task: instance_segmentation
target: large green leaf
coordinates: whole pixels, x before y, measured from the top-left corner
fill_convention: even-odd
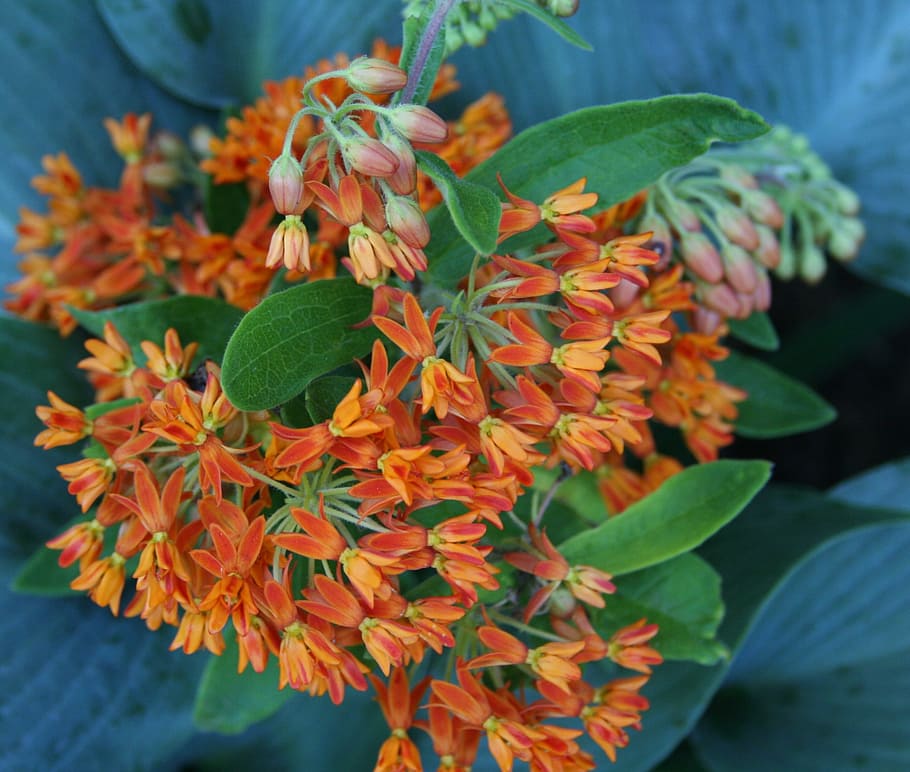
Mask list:
[[[106,322],[111,321],[133,349],[134,355],[140,363],[144,363],[146,358],[140,348],[140,342],[149,340],[162,348],[166,331],[172,327],[177,331],[184,346],[194,341],[199,343],[197,360],[208,358],[221,362],[228,340],[244,315],[242,310],[217,299],[194,296],[177,296],[169,299],[135,303],[110,309],[92,312],[74,309],[73,313],[81,325],[97,336],[101,336]]]
[[[235,634],[232,628],[225,636],[226,648],[222,655],[210,658],[203,674],[195,700],[194,721],[200,729],[227,734],[236,734],[277,712],[294,693],[291,689],[278,690],[279,670],[277,659],[271,657],[264,673],[256,673],[249,665],[243,673],[237,674],[238,647]]]
[[[705,152],[712,141],[719,140],[732,142],[753,138],[763,133],[767,127],[759,116],[729,100],[703,94],[665,97],[653,100],[587,108],[547,121],[522,132],[493,156],[466,175],[465,180],[493,189],[497,184],[496,175],[500,174],[509,190],[520,196],[539,202],[552,193],[585,176],[588,181],[587,189],[599,193],[601,205],[609,205],[627,198],[656,180],[663,172],[682,164]],[[429,273],[436,282],[452,285],[465,276],[474,254],[465,248],[460,235],[447,213],[438,208],[429,215],[432,237],[428,250],[430,261]]]
[[[262,81],[302,73],[303,67],[341,51],[353,56],[368,52],[374,37],[385,34],[394,45],[399,34],[398,4],[392,0],[378,0],[368,3],[340,3],[329,0],[259,0],[256,4],[234,0],[94,0],[117,43],[141,71],[154,82],[182,98],[211,108],[251,102],[262,93]]]
[[[29,0],[5,5],[0,30],[0,70],[5,74],[0,85],[0,97],[9,118],[0,124],[0,155],[3,159],[3,173],[0,177],[0,287],[15,278],[15,260],[11,254],[18,209],[22,204],[43,212],[45,200],[29,187],[30,179],[41,172],[41,156],[66,151],[88,184],[116,185],[122,166],[101,123],[106,116],[120,117],[129,111],[154,113],[154,127],[181,133],[209,118],[208,114],[181,104],[143,77],[118,50],[93,7],[85,3],[62,3],[57,0]]]
[[[619,577],[616,581],[617,593],[608,598],[604,609],[594,613],[595,624],[605,632],[610,633],[643,617],[659,626],[659,632],[652,643],[666,660],[689,660],[704,665],[713,664],[727,655],[727,648],[714,637],[723,615],[720,576],[703,560],[693,553],[687,553],[652,567]]]
[[[852,267],[862,275],[907,293],[910,289],[910,210],[903,204],[910,196],[910,143],[905,141],[906,122],[897,118],[910,110],[910,57],[907,53],[906,31],[910,25],[910,6],[900,0],[842,0],[834,13],[828,0],[804,0],[800,2],[735,3],[719,0],[648,4],[630,0],[613,0],[607,14],[600,3],[583,3],[570,22],[594,46],[594,55],[561,44],[532,20],[520,18],[499,27],[484,48],[460,51],[454,58],[464,88],[462,102],[490,89],[503,95],[518,129],[580,107],[668,93],[707,91],[730,97],[759,112],[772,123],[783,122],[806,134],[837,175],[861,195],[868,240]]]
[[[591,565],[618,575],[659,563],[696,547],[735,517],[765,484],[770,476],[770,464],[763,461],[737,461],[725,460],[691,467],[666,481],[659,489],[623,512],[589,531],[580,533],[564,542],[558,548],[570,563]]]
[[[370,314],[372,294],[369,289],[356,285],[353,280],[345,278],[309,283],[269,296],[245,316],[231,338],[224,356],[222,378],[224,389],[233,404],[242,410],[256,410],[274,407],[296,396],[314,379],[367,353],[378,333],[372,326],[352,330],[352,325],[362,322]]]
[[[0,768],[12,770],[110,770],[113,758],[122,769],[158,768],[192,735],[191,706],[202,660],[168,653],[166,635],[150,633],[139,620],[116,620],[84,599],[45,599],[14,594],[6,589],[12,575],[31,552],[62,529],[77,509],[53,465],[73,459],[72,447],[46,452],[31,446],[31,438],[40,428],[32,406],[45,403],[45,386],[76,404],[84,404],[91,396],[74,364],[84,353],[77,340],[61,340],[56,331],[9,319],[0,319],[0,348],[4,353],[4,367],[0,377],[5,397],[0,406],[0,445],[5,461],[0,470],[0,510],[4,513],[0,536],[0,637],[8,644],[0,674],[0,713],[3,717],[3,743],[0,752]]]
[[[766,364],[732,351],[729,357],[716,365],[718,377],[724,381],[748,391],[747,401],[738,404],[739,415],[735,421],[736,433],[749,438],[770,438],[786,436],[819,428],[833,421],[837,415],[835,409],[807,386]]]
[[[730,332],[733,337],[743,341],[754,347],[768,351],[776,351],[780,345],[779,337],[767,313],[756,311],[744,320],[732,319],[728,321]]]

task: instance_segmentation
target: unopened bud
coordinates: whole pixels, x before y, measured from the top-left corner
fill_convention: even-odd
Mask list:
[[[401,105],[389,111],[386,115],[392,126],[413,142],[428,143],[438,143],[444,141],[448,135],[448,125],[430,109],[420,105]]]
[[[754,307],[758,311],[766,311],[771,307],[772,293],[772,289],[770,280],[767,271],[759,269],[757,273],[758,277],[756,288],[752,294]]]
[[[471,19],[466,19],[460,26],[462,34],[468,46],[477,47],[485,44],[487,37],[487,32],[482,26]]]
[[[577,601],[570,591],[563,586],[559,586],[549,597],[548,611],[558,618],[565,618],[570,616],[577,606]]]
[[[303,197],[303,171],[299,162],[289,153],[282,153],[271,165],[269,171],[269,191],[277,213],[285,215],[295,215],[303,213],[298,208]]]
[[[846,186],[832,179],[830,184],[834,192],[836,204],[840,213],[847,215],[856,215],[860,209],[860,200],[858,195],[852,190]]]
[[[391,134],[387,137],[383,137],[383,141],[388,149],[395,155],[398,161],[398,166],[392,174],[385,178],[390,188],[399,195],[410,195],[417,187],[417,167],[415,155],[409,142],[398,134]]]
[[[342,145],[343,156],[353,169],[363,174],[378,177],[386,177],[394,173],[398,166],[399,162],[395,155],[381,141],[367,137],[353,137],[345,140]]]
[[[190,146],[194,154],[199,157],[205,158],[211,156],[211,148],[210,150],[211,141],[215,136],[214,132],[208,127],[203,125],[198,125],[191,130],[189,136]]]
[[[420,249],[426,246],[430,239],[430,230],[422,211],[417,203],[411,198],[403,196],[395,196],[388,200],[385,207],[386,220],[392,232],[400,239],[410,246]]]
[[[694,209],[683,201],[677,200],[673,202],[672,213],[674,217],[678,220],[680,226],[685,230],[691,232],[696,232],[700,231],[702,227],[700,218]]]
[[[761,191],[752,191],[743,196],[743,203],[746,211],[751,218],[757,222],[775,228],[780,228],[783,223],[783,214],[779,205],[773,197]]]
[[[755,257],[759,263],[767,268],[772,269],[777,267],[781,259],[780,246],[774,231],[768,226],[759,224],[756,227],[759,237],[759,246],[754,252]]]
[[[186,152],[186,146],[179,136],[169,131],[161,131],[154,136],[153,141],[154,148],[167,160],[180,160]]]
[[[799,255],[799,272],[801,277],[807,282],[811,284],[818,283],[825,275],[827,266],[825,256],[822,250],[815,243],[810,243],[803,246]]]
[[[685,232],[680,241],[680,251],[689,269],[699,277],[711,283],[720,281],[724,273],[722,260],[717,250],[708,238],[702,233]]]
[[[142,175],[145,182],[152,187],[166,189],[175,187],[182,182],[182,177],[179,168],[176,164],[169,161],[159,161],[145,164],[142,169]]]
[[[720,178],[742,188],[750,189],[754,189],[758,188],[758,183],[754,176],[744,168],[736,164],[724,164],[721,169]]]
[[[790,280],[795,277],[797,268],[797,259],[792,240],[786,238],[782,238],[779,245],[779,251],[780,257],[779,262],[775,269],[776,275],[781,279],[786,280]]]
[[[549,11],[554,15],[560,17],[567,17],[576,13],[579,5],[579,0],[547,0],[547,6]]]
[[[345,72],[345,78],[354,90],[374,94],[389,94],[399,90],[407,84],[407,73],[393,63],[380,59],[369,57],[360,57],[352,62]]]
[[[849,218],[838,224],[828,243],[828,250],[832,256],[841,261],[847,261],[856,257],[865,235],[865,228],[857,218]]]
[[[715,284],[699,283],[697,295],[701,302],[710,309],[715,311],[725,318],[734,318],[739,314],[740,308],[739,300],[736,294],[728,285],[723,283]]]
[[[608,294],[616,309],[621,310],[631,305],[639,295],[640,289],[636,284],[626,279],[621,279],[617,285],[607,290]]]
[[[723,319],[717,312],[703,306],[697,306],[692,313],[692,326],[695,332],[706,335],[710,335],[714,333],[722,323]]]
[[[727,244],[722,251],[722,256],[726,280],[735,291],[747,294],[753,292],[757,283],[757,275],[754,263],[750,254],[741,247],[735,244]]]
[[[656,253],[660,259],[652,268],[656,271],[661,271],[665,269],[672,255],[673,241],[669,225],[665,218],[655,212],[651,212],[642,218],[638,226],[639,232],[652,232],[652,237],[646,247]]]
[[[715,211],[715,218],[718,226],[726,237],[736,245],[748,250],[753,250],[759,246],[759,237],[751,220],[743,211],[733,206],[725,206]]]

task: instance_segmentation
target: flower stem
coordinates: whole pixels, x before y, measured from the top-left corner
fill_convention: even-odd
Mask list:
[[[400,93],[399,103],[409,103],[413,98],[432,50],[435,41],[446,20],[447,16],[457,0],[438,0],[432,15],[424,30],[423,35],[419,43],[415,57],[408,73],[408,79],[407,83]]]

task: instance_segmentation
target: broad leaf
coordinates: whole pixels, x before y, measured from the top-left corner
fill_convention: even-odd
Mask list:
[[[437,3],[426,3],[419,16],[406,18],[403,25],[403,39],[401,55],[398,63],[401,68],[409,73],[409,82],[403,90],[397,93],[394,99],[394,103],[404,102],[416,104],[426,104],[432,91],[434,83],[445,56],[445,30],[443,20],[433,17]],[[432,40],[425,37],[430,23],[437,27]],[[420,68],[418,81],[414,82],[412,72],[416,66]]]
[[[355,330],[351,326],[365,320],[370,315],[372,292],[345,278],[309,283],[269,296],[244,317],[228,344],[223,360],[222,381],[227,397],[241,410],[256,410],[272,408],[300,394],[310,382],[359,356],[366,355],[378,333],[372,326]]]
[[[206,176],[203,190],[204,194],[203,207],[206,223],[212,232],[233,235],[243,222],[249,210],[250,198],[249,191],[245,183],[215,184],[211,176]]]
[[[196,362],[209,358],[220,363],[229,337],[243,317],[243,310],[217,299],[184,295],[161,300],[141,302],[100,311],[85,311],[73,309],[73,314],[81,325],[98,337],[102,336],[105,323],[110,320],[131,346],[135,357],[141,365],[147,359],[139,347],[142,341],[148,340],[163,348],[166,329],[173,327],[177,331],[184,346],[194,341],[200,343]]]
[[[116,41],[133,62],[151,80],[180,97],[205,106],[219,108],[238,103],[250,103],[262,93],[262,81],[301,74],[304,66],[343,51],[351,56],[369,52],[373,38],[380,33],[393,42],[398,33],[398,4],[390,0],[378,0],[368,3],[339,3],[328,0],[263,0],[251,4],[205,0],[96,0],[97,6]]]
[[[780,345],[779,337],[769,317],[766,313],[755,311],[745,320],[733,319],[728,321],[731,335],[736,338],[756,348],[768,351],[776,351]]]
[[[236,734],[277,712],[294,693],[291,689],[278,690],[279,670],[277,659],[271,657],[264,673],[256,673],[249,664],[243,673],[237,673],[238,646],[235,633],[232,628],[225,636],[226,648],[222,655],[210,657],[200,681],[194,708],[194,721],[200,729],[227,734]]]
[[[823,549],[798,568],[778,590],[753,629],[732,668],[726,686],[719,692],[691,738],[696,750],[712,770],[763,770],[774,768],[821,770],[854,768],[899,769],[910,766],[910,753],[905,724],[906,696],[910,687],[910,595],[905,591],[910,579],[910,563],[905,559],[910,546],[910,524],[874,527],[849,535]],[[750,752],[760,746],[760,756]]]
[[[643,618],[659,625],[659,632],[652,643],[666,660],[689,660],[704,665],[710,665],[725,657],[728,649],[714,637],[725,610],[721,598],[721,578],[704,560],[689,552],[658,565],[625,575],[616,579],[617,593],[606,599],[606,608],[594,612],[595,623],[604,635]]]
[[[306,388],[306,410],[313,424],[320,423],[331,418],[338,404],[350,390],[356,380],[346,376],[325,376],[314,381]]]
[[[465,181],[458,178],[444,160],[433,154],[419,150],[417,155],[420,169],[431,178],[442,194],[451,219],[461,235],[475,251],[485,255],[491,254],[496,247],[501,210],[500,201],[492,191],[480,185]]]
[[[4,158],[0,189],[0,287],[14,279],[17,273],[11,249],[15,238],[14,228],[19,207],[24,205],[40,212],[46,210],[46,200],[30,188],[30,179],[41,172],[41,157],[65,151],[79,170],[86,184],[116,186],[122,166],[101,123],[106,116],[119,118],[129,111],[154,113],[153,130],[163,128],[182,134],[194,124],[208,120],[210,115],[180,103],[145,79],[119,51],[97,13],[88,3],[61,3],[56,0],[33,0],[8,4],[3,10],[3,22],[0,26],[0,69],[5,75],[0,84],[0,96],[10,119],[0,124],[0,154]]]
[[[506,186],[515,194],[538,202],[581,177],[588,179],[587,189],[600,194],[599,205],[606,206],[627,198],[656,180],[663,172],[682,164],[706,151],[712,141],[740,141],[758,136],[768,128],[760,117],[728,100],[706,95],[684,95],[584,109],[540,124],[519,134],[492,157],[471,171],[464,179],[491,189],[497,185],[496,174],[500,173]],[[465,276],[474,255],[464,250],[458,231],[445,211],[438,208],[428,217],[433,235],[428,250],[431,277],[437,282],[452,285]]]
[[[571,564],[591,565],[616,575],[627,573],[662,562],[694,548],[734,518],[766,483],[770,475],[770,464],[762,461],[733,461],[725,460],[691,467],[669,479],[656,491],[630,507],[621,514],[586,532],[580,533],[564,542],[559,549]]]
[[[739,414],[734,423],[737,435],[753,438],[772,438],[792,435],[822,427],[835,419],[836,413],[833,407],[804,384],[761,362],[732,351],[729,358],[716,364],[717,375],[721,380],[748,391],[748,400],[737,405]]]

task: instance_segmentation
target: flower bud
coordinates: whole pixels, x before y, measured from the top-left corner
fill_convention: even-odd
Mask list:
[[[407,73],[396,65],[387,61],[370,57],[360,57],[352,62],[345,72],[345,77],[351,87],[356,91],[374,94],[389,94],[399,90],[407,84]]]
[[[822,250],[815,243],[810,243],[803,246],[799,255],[799,271],[801,278],[808,283],[813,284],[818,283],[825,275],[827,266],[825,256]]]
[[[725,277],[732,288],[738,292],[748,294],[754,291],[757,283],[757,274],[751,255],[741,247],[735,244],[727,244],[722,251]]]
[[[391,134],[387,137],[383,137],[383,141],[386,146],[396,157],[398,161],[398,166],[392,174],[385,178],[390,188],[399,195],[410,195],[417,187],[417,167],[415,155],[409,142],[398,134]]]
[[[309,238],[306,228],[299,215],[287,215],[273,232],[266,260],[266,267],[273,267],[283,262],[288,269],[307,273],[310,269],[309,246]]]
[[[841,261],[847,261],[856,257],[865,235],[865,228],[857,218],[849,218],[838,224],[831,237],[828,244],[828,250],[832,256]]]
[[[298,207],[303,196],[303,171],[299,162],[289,153],[282,153],[271,165],[269,171],[269,190],[276,210],[279,214],[288,215],[300,214]]]
[[[579,0],[547,0],[547,6],[549,11],[554,15],[560,17],[567,17],[571,16],[577,12],[579,4]]]
[[[756,287],[753,293],[753,304],[756,311],[766,311],[771,307],[772,292],[771,283],[767,271],[760,268],[757,272],[758,279]]]
[[[738,314],[741,307],[736,293],[725,283],[711,284],[699,282],[698,287],[698,299],[706,306],[726,318],[735,318]]]
[[[708,282],[714,283],[720,281],[723,276],[723,265],[721,257],[712,243],[704,234],[700,233],[687,232],[682,234],[680,242],[680,250],[685,261],[690,270],[698,276]]]
[[[714,333],[721,324],[723,320],[721,316],[717,312],[703,306],[697,306],[692,313],[692,326],[695,332],[706,335],[710,335]]]
[[[720,174],[720,178],[737,186],[748,189],[754,189],[758,188],[758,183],[754,176],[744,168],[736,164],[723,164]]]
[[[679,222],[680,226],[686,231],[695,232],[701,231],[702,226],[701,221],[697,213],[692,207],[680,200],[674,200],[672,207],[672,213]]]
[[[753,254],[760,264],[770,269],[776,268],[780,261],[781,256],[779,243],[772,229],[766,225],[759,225],[755,226],[759,236],[759,245]]]
[[[748,215],[757,222],[778,229],[783,225],[783,214],[776,200],[769,195],[761,191],[751,191],[743,197],[743,204]]]
[[[444,141],[448,135],[448,125],[430,109],[420,105],[408,105],[396,106],[385,115],[393,127],[413,142],[428,143],[438,143]]]
[[[846,186],[832,179],[829,183],[835,195],[836,204],[840,213],[847,215],[856,215],[860,209],[860,200],[857,194],[852,190]]]
[[[194,154],[199,157],[204,158],[211,156],[211,148],[210,150],[211,141],[215,136],[214,132],[208,127],[203,125],[197,125],[190,131],[189,138],[189,144]]]
[[[736,245],[748,250],[753,250],[759,246],[759,237],[751,220],[743,211],[733,206],[724,206],[715,211],[715,218],[718,226],[726,237]]]
[[[616,309],[621,310],[631,305],[638,296],[640,289],[636,284],[626,279],[621,279],[617,285],[607,290],[608,294]]]
[[[386,177],[394,173],[398,166],[399,162],[396,156],[381,141],[367,137],[352,137],[345,140],[342,145],[342,154],[351,167],[362,174],[379,177]]]
[[[790,280],[796,275],[797,263],[795,251],[791,239],[784,238],[780,242],[780,248],[779,252],[780,256],[779,262],[775,269],[776,275],[783,280]]]
[[[166,189],[175,187],[183,181],[178,165],[169,161],[160,161],[145,164],[142,169],[142,175],[144,182],[152,187]]]
[[[413,199],[403,196],[395,196],[388,200],[385,207],[385,216],[389,227],[396,236],[410,246],[420,249],[426,246],[430,238],[430,230],[422,211],[419,206]]]
[[[654,271],[661,271],[665,269],[672,255],[673,241],[669,225],[664,217],[659,214],[652,212],[643,217],[638,226],[640,232],[651,232],[652,236],[648,244],[643,246],[653,251],[661,258],[653,267]]]

